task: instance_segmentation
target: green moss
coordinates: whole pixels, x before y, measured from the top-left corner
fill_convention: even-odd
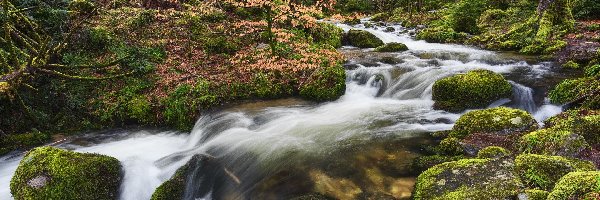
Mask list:
[[[507,157],[511,155],[511,152],[508,150],[504,148],[495,146],[490,146],[480,150],[477,155],[477,158],[483,159],[487,158],[491,158],[491,159]]]
[[[485,10],[490,7],[490,2],[487,0],[460,0],[449,9],[446,18],[448,25],[452,28],[458,32],[463,32],[470,33],[474,34],[479,32],[477,25],[477,21]]]
[[[153,119],[152,108],[151,104],[147,98],[143,96],[137,96],[130,100],[127,105],[128,115],[132,118],[142,122],[148,122],[155,121],[151,119]]]
[[[594,64],[596,65],[592,65],[585,68],[585,75],[589,77],[593,77],[598,76],[599,73],[600,75],[600,64]]]
[[[547,191],[535,189],[528,189],[524,191],[525,195],[527,196],[527,200],[546,200],[546,199],[549,194],[549,192]]]
[[[372,16],[371,16],[370,20],[376,22],[386,21],[391,17],[389,13],[378,13],[376,14]]]
[[[413,199],[417,200],[434,199],[504,199],[516,196],[520,187],[520,181],[512,173],[510,168],[499,160],[481,159],[465,159],[457,161],[442,163],[429,169],[418,176],[415,188]]]
[[[0,137],[0,155],[2,155],[18,149],[23,150],[37,146],[41,145],[50,141],[51,138],[49,134],[40,132],[36,129],[34,129],[28,133],[18,134],[12,134]]]
[[[324,68],[316,70],[305,82],[301,84],[299,89],[301,97],[309,100],[318,101],[328,101],[335,100],[343,95],[346,87],[345,83],[346,77],[344,68],[340,65],[336,65],[335,67]]]
[[[413,172],[417,172],[419,173],[424,171],[436,165],[448,162],[460,160],[466,158],[463,156],[451,156],[435,155],[431,155],[429,156],[423,156],[419,157],[412,162],[411,164],[411,168]]]
[[[319,194],[306,194],[308,195],[304,195],[296,197],[295,197],[289,200],[329,200],[333,199],[326,196]]]
[[[565,80],[556,86],[554,89],[550,91],[548,96],[553,103],[560,104],[567,103],[575,100],[585,95],[593,92],[600,89],[600,80],[592,77],[587,77],[585,78],[573,79],[569,79]],[[589,98],[583,103],[582,107],[587,108],[596,108],[600,106],[600,101],[595,97],[593,98]]]
[[[572,69],[579,69],[580,67],[581,66],[577,63],[573,61],[569,61],[562,65],[563,68]]]
[[[458,33],[451,28],[443,26],[435,26],[419,31],[417,34],[416,38],[420,40],[424,40],[428,42],[443,43],[461,43],[465,40],[467,35],[463,33]]]
[[[588,144],[582,136],[573,133],[567,130],[549,129],[542,129],[522,136],[519,145],[522,152],[528,153],[550,155],[554,155],[571,157],[575,157],[585,149],[589,148]]]
[[[377,52],[394,52],[405,51],[409,50],[407,46],[405,44],[393,42],[392,43],[388,43],[382,46],[377,47],[375,50]]]
[[[31,151],[24,157],[16,171],[14,176],[11,181],[11,192],[16,200],[26,199],[117,199],[121,180],[121,165],[117,159],[107,156],[97,154],[79,153],[63,150],[52,147],[40,147]]]
[[[277,75],[273,72],[265,73],[260,72],[255,74],[252,80],[253,89],[253,93],[255,93],[257,97],[265,99],[276,98],[292,94],[293,88],[288,85],[278,82],[274,80]]]
[[[449,155],[462,155],[464,151],[459,139],[454,137],[449,137],[444,139],[440,142],[440,144],[436,147],[436,151],[440,154]]]
[[[175,200],[184,199],[184,194],[186,186],[186,179],[189,172],[191,166],[190,161],[183,166],[179,168],[171,178],[163,183],[156,189],[152,195],[151,200]]]
[[[485,133],[503,131],[503,132],[524,131],[530,131],[538,129],[537,123],[533,117],[528,113],[521,110],[502,107],[472,111],[465,114],[458,119],[455,124],[450,135],[455,137],[462,138],[469,134],[478,132]]]
[[[479,108],[484,108],[493,102],[502,98],[507,98],[511,96],[512,92],[512,87],[508,81],[501,75],[488,70],[474,70],[465,74],[461,74],[441,79],[435,82],[432,90],[433,100],[435,101],[434,108],[451,112],[459,112],[466,109]]]
[[[579,171],[592,171],[596,169],[592,162],[573,159],[569,159],[559,156],[553,156],[530,154],[523,154],[516,157],[515,162],[515,169],[523,182],[533,187],[540,188],[544,190],[551,190],[559,179],[570,172]]]
[[[383,41],[371,33],[367,31],[362,30],[358,30],[352,29],[347,33],[345,37],[345,41],[349,44],[356,47],[363,48],[375,48],[384,45]]]
[[[554,200],[577,199],[582,197],[586,194],[592,192],[600,192],[600,171],[589,171],[587,172],[572,172],[562,177],[556,184],[556,185],[549,195],[547,200]]]
[[[219,102],[217,97],[211,92],[210,83],[206,81],[200,80],[196,85],[192,86],[185,84],[181,85],[172,92],[167,98],[162,101],[163,106],[165,107],[163,111],[163,117],[166,123],[173,126],[179,130],[191,130],[201,108],[206,108],[215,105]]]
[[[335,48],[340,48],[342,45],[342,40],[344,36],[344,32],[343,29],[342,29],[337,26],[333,24],[323,22],[319,22],[315,27],[308,30],[308,32],[312,37],[315,43],[322,44],[326,44],[331,46]]]
[[[582,109],[580,110],[572,110],[564,112],[556,116],[549,119],[545,122],[547,128],[551,128],[558,129],[567,130],[584,137],[586,141],[590,144],[600,144],[600,113],[595,110],[588,110]]]

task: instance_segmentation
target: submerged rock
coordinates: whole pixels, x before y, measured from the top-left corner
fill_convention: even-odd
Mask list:
[[[600,179],[600,171],[590,171],[586,172],[572,172],[562,177],[556,184],[556,185],[548,196],[547,200],[555,200],[578,199],[583,199],[584,196],[589,195],[594,195],[593,193],[598,191],[598,183]]]
[[[352,29],[346,34],[344,40],[345,38],[346,43],[353,46],[361,48],[375,48],[384,45],[383,41],[371,33],[367,31],[361,30]]]
[[[524,132],[536,130],[538,127],[536,120],[528,113],[522,110],[503,107],[497,107],[499,108],[494,108],[482,110],[477,110],[469,112],[461,116],[456,122],[450,134],[450,136],[462,138],[474,133],[490,133],[506,135],[512,134],[515,132]]]
[[[465,159],[457,161],[448,162],[432,167],[420,175],[417,180],[415,191],[414,200],[447,199],[512,199],[517,197],[519,190],[523,187],[517,175],[513,173],[513,169],[514,165],[511,161],[502,159]]]
[[[16,171],[11,181],[10,189],[15,199],[118,199],[119,187],[122,179],[120,162],[115,158],[103,155],[87,153],[79,153],[60,149],[52,147],[38,147],[26,154]]]
[[[559,179],[570,172],[581,171],[591,171],[596,170],[594,164],[588,161],[584,161],[575,159],[570,159],[559,156],[553,156],[530,154],[523,154],[516,157],[515,162],[515,169],[521,178],[522,181],[526,184],[546,190],[551,190]]]
[[[434,108],[439,110],[443,110],[451,112],[460,112],[466,109],[484,108],[497,100],[510,97],[512,93],[512,87],[508,81],[501,75],[488,70],[475,70],[465,74],[461,74],[441,79],[435,82],[432,90],[433,100],[435,101]]]
[[[388,43],[382,46],[377,47],[375,50],[377,52],[396,52],[405,51],[409,50],[407,46],[405,44],[393,42],[392,43]]]

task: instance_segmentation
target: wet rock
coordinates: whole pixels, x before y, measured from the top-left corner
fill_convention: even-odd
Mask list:
[[[490,133],[508,135],[518,132],[524,132],[536,130],[538,127],[536,120],[528,113],[522,110],[503,107],[497,107],[499,108],[494,108],[482,110],[477,110],[469,112],[461,116],[456,122],[449,136],[460,138],[464,138],[470,134],[479,133]]]
[[[360,187],[355,184],[354,182],[348,179],[331,177],[324,173],[320,171],[311,171],[310,176],[315,184],[315,190],[319,193],[324,194],[327,196],[333,197],[336,199],[356,199],[358,195],[363,192]]]
[[[590,149],[590,147],[583,137],[566,130],[548,129],[543,129],[524,135],[519,142],[521,152],[549,155],[555,155],[575,158],[581,155],[586,150]]]
[[[26,154],[17,169],[11,181],[10,189],[15,199],[117,199],[122,178],[120,162],[116,159],[108,156],[88,153],[79,153],[60,149],[52,147],[40,147],[32,150]]]
[[[296,197],[295,197],[289,200],[333,200],[333,199],[323,195],[319,194],[306,194],[308,195],[304,195]]]
[[[344,69],[349,70],[354,70],[358,68],[359,68],[361,67],[357,64],[345,64],[343,65]]]
[[[434,199],[513,199],[517,197],[519,191],[523,186],[520,182],[516,174],[513,173],[514,164],[510,160],[502,159],[465,159],[457,161],[444,163],[433,167],[422,173],[418,178],[413,199],[417,200]]]
[[[347,33],[346,34],[344,38],[345,43],[356,47],[363,48],[375,48],[384,45],[383,41],[371,33],[367,31],[361,30],[352,29]]]
[[[388,56],[386,57],[382,57],[381,60],[382,63],[389,64],[393,65],[402,63],[405,61],[399,58]]]
[[[598,185],[598,180],[600,180],[600,171],[589,171],[587,172],[572,172],[564,176],[558,181],[553,189],[548,196],[547,200],[554,200],[577,199],[583,199],[584,195],[590,194],[597,191]]]
[[[559,156],[553,156],[530,154],[523,154],[516,157],[515,162],[515,169],[524,183],[545,190],[551,190],[559,179],[570,172],[583,171],[592,171],[596,169],[592,162],[574,159],[570,159]]]
[[[387,32],[393,32],[397,30],[393,27],[386,27],[384,31]]]
[[[375,49],[376,52],[394,52],[407,51],[408,49],[408,48],[405,44],[393,42],[389,43],[388,43],[382,46],[380,46]]]
[[[478,154],[482,150],[488,147],[500,147],[512,151],[518,151],[518,142],[523,133],[519,132],[514,132],[510,134],[507,134],[503,132],[492,132],[488,133],[476,133],[470,134],[460,141],[462,145],[466,154],[470,156],[474,156]]]
[[[193,174],[196,169],[200,167],[207,166],[209,161],[213,158],[205,155],[195,155],[183,166],[179,168],[171,178],[159,186],[152,195],[151,200],[163,200],[180,199],[184,199],[184,197],[188,179]]]
[[[419,174],[428,169],[436,165],[441,164],[446,162],[450,162],[460,160],[466,158],[463,156],[453,156],[435,155],[431,155],[429,156],[422,156],[415,159],[411,165],[411,170],[415,173]]]
[[[439,110],[443,110],[451,112],[460,112],[469,109],[483,108],[495,101],[504,98],[509,98],[512,93],[512,87],[508,81],[501,75],[488,70],[475,70],[465,74],[461,74],[441,79],[435,82],[432,90],[433,100],[435,101],[434,108]]]

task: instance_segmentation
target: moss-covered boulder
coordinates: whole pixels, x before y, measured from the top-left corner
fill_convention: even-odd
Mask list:
[[[197,166],[202,165],[211,158],[204,155],[195,155],[183,166],[179,168],[171,178],[159,186],[152,195],[151,200],[175,200],[184,199],[184,197],[186,186],[186,179],[193,171]]]
[[[513,173],[513,169],[514,165],[509,160],[497,159],[464,159],[458,161],[448,162],[432,167],[418,176],[415,188],[413,199],[417,200],[468,199],[513,199],[518,195],[518,191],[523,187],[517,175]]]
[[[574,159],[570,159],[559,156],[553,156],[530,154],[521,154],[515,158],[515,169],[524,183],[534,187],[540,188],[544,190],[551,190],[559,179],[570,172],[581,171],[592,171],[596,169],[592,162]]]
[[[600,191],[599,184],[600,186],[600,171],[589,171],[587,172],[572,172],[564,176],[557,182],[555,186],[551,192],[548,196],[547,200],[556,200],[579,199],[583,199],[584,196],[590,193]]]
[[[477,155],[477,158],[483,159],[487,158],[494,159],[507,157],[511,155],[511,152],[508,150],[504,148],[496,146],[490,146],[480,150]]]
[[[443,110],[451,112],[460,112],[466,109],[473,109],[486,107],[495,101],[504,98],[509,98],[512,93],[512,87],[508,81],[501,75],[488,70],[475,70],[464,74],[460,74],[438,80],[433,86],[433,100],[435,101],[434,108],[439,110]]]
[[[488,133],[499,132],[502,134],[509,134],[515,132],[524,132],[536,130],[538,127],[536,120],[528,113],[522,110],[503,107],[497,107],[499,108],[494,108],[482,110],[477,110],[469,112],[461,116],[456,122],[450,134],[450,136],[461,138],[473,133]]]
[[[600,94],[592,94],[596,91],[600,89],[600,82],[597,78],[591,77],[584,77],[586,78],[573,79],[569,79],[565,80],[557,85],[554,89],[550,91],[548,96],[552,102],[558,104],[573,103],[570,107],[579,107],[585,108],[596,109],[600,108]],[[573,102],[586,95],[590,95],[585,98],[581,102]]]
[[[313,37],[313,40],[317,43],[326,44],[330,45],[335,48],[338,48],[342,46],[342,41],[344,34],[344,30],[333,24],[329,23],[322,22],[318,22],[316,26],[308,30],[309,34]]]
[[[407,46],[405,44],[393,42],[392,43],[388,43],[382,46],[377,47],[375,50],[377,52],[396,52],[405,51],[409,50]]]
[[[440,142],[440,143],[435,149],[438,154],[449,155],[461,155],[465,152],[460,142],[460,139],[453,137],[449,137],[444,139]]]
[[[384,45],[383,41],[371,33],[367,31],[361,30],[352,29],[347,33],[346,34],[344,39],[347,44],[357,47],[362,48],[375,48]]]
[[[583,137],[570,131],[559,129],[551,128],[549,129],[542,129],[522,136],[519,143],[520,151],[527,153],[531,153],[549,155],[554,155],[572,157],[578,157],[583,152],[590,149],[590,146]]]
[[[115,158],[103,155],[87,153],[79,153],[60,149],[52,147],[38,147],[27,153],[19,165],[11,181],[10,188],[12,194],[16,200],[27,199],[118,199],[119,187],[122,179],[120,162]]]
[[[335,67],[325,68],[317,70],[310,76],[308,80],[301,84],[299,89],[301,97],[309,100],[318,101],[328,101],[335,100],[342,96],[345,92],[346,86],[345,84],[346,76],[344,68],[340,65],[336,65]]]
[[[590,145],[600,144],[600,112],[596,110],[577,109],[579,110],[572,110],[564,112],[545,121],[545,128],[551,128],[567,130],[571,131],[576,134],[583,136]]]
[[[551,129],[543,129],[524,135],[519,142],[520,151],[527,153],[573,157],[578,157],[581,153],[590,148],[589,144],[585,140],[582,136],[573,133],[567,130]]]

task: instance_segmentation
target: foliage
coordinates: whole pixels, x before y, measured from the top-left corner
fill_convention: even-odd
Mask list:
[[[573,14],[576,19],[600,19],[600,13],[596,12],[600,9],[600,2],[599,2],[595,0],[576,0],[574,1],[573,2]]]
[[[521,178],[522,181],[531,186],[540,188],[544,190],[551,190],[559,179],[570,172],[579,171],[591,171],[596,170],[594,164],[588,161],[583,161],[574,159],[570,159],[558,156],[551,156],[531,154],[523,154],[516,157],[515,162],[515,169]]]
[[[441,79],[435,82],[432,90],[435,103],[434,108],[454,112],[458,112],[472,108],[482,108],[487,106],[494,101],[503,98],[507,98],[511,96],[512,92],[510,83],[501,75],[488,70],[474,70],[465,74],[461,74]]]
[[[11,182],[10,186],[11,192],[16,199],[117,199],[121,180],[121,165],[117,159],[107,156],[97,154],[83,153],[78,153],[59,149],[52,147],[39,147],[27,153],[19,165]]]
[[[210,83],[203,81],[199,81],[195,86],[187,85],[181,85],[166,98],[162,102],[165,107],[163,111],[163,116],[166,123],[171,125],[180,130],[190,130],[193,126],[200,108],[205,108],[217,104],[217,97],[210,91]]]
[[[344,31],[340,28],[333,24],[322,22],[318,22],[316,27],[311,28],[307,31],[312,37],[315,43],[322,44],[326,44],[331,46],[335,48],[339,48],[342,46],[342,42]]]
[[[537,129],[537,123],[533,117],[525,111],[503,107],[495,108],[481,110],[471,111],[461,116],[456,122],[450,134],[452,136],[462,138],[469,134],[476,133],[502,132],[509,133],[516,131],[532,131]]]
[[[363,48],[375,48],[384,45],[383,41],[371,33],[367,31],[361,30],[352,29],[347,33],[344,40],[349,44],[356,47]]]
[[[405,44],[393,42],[389,43],[388,43],[382,46],[377,47],[375,50],[377,52],[392,52],[407,51],[408,49],[408,48]]]
[[[0,137],[0,155],[5,154],[11,151],[19,149],[23,150],[27,148],[30,148],[41,145],[47,142],[51,139],[49,134],[40,132],[36,129],[34,129],[28,133],[18,134],[13,134],[5,136]]]

